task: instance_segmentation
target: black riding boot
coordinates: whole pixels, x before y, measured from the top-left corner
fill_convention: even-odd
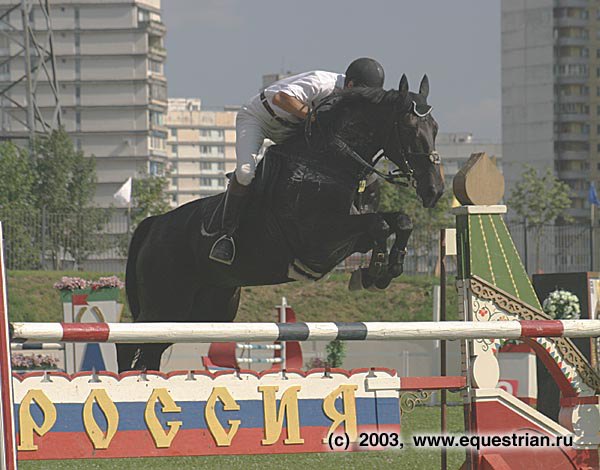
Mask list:
[[[221,226],[223,232],[225,232],[220,238],[215,241],[209,255],[210,259],[227,265],[231,265],[235,258],[235,243],[232,237],[238,226],[241,213],[245,205],[248,190],[249,186],[241,185],[237,180],[234,173],[230,181],[225,198],[225,204]]]

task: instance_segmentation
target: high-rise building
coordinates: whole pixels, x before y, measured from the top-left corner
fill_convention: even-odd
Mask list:
[[[171,181],[169,191],[174,206],[182,205],[192,200],[224,192],[227,186],[226,173],[234,171],[236,166],[235,147],[236,138],[235,123],[238,107],[229,107],[219,110],[201,110],[201,99],[177,98],[168,100],[168,110],[166,124],[169,130],[168,147],[170,174]]]
[[[166,143],[167,130],[164,122],[167,104],[166,80],[163,69],[166,56],[164,40],[166,29],[161,20],[161,0],[53,0],[50,4],[50,15],[53,33],[55,58],[63,125],[73,139],[76,147],[95,157],[98,182],[95,199],[96,205],[105,206],[114,203],[113,195],[129,176],[162,173],[167,159]],[[10,61],[10,68],[3,63],[17,50],[17,45],[7,39],[6,33],[17,39],[22,29],[22,19],[19,9],[7,16],[0,39],[0,87],[8,86],[24,73],[23,61]],[[0,132],[18,132],[23,130],[17,113],[8,99],[0,102]],[[37,92],[37,102],[43,114],[45,106],[52,106],[49,89],[39,88]],[[41,10],[34,5],[29,20],[36,27],[45,27]],[[26,85],[22,82],[14,85],[10,90],[11,97],[22,103]],[[0,14],[8,10],[21,0],[0,0]]]
[[[502,110],[503,166],[509,192],[522,173],[524,164],[529,164],[542,171],[549,168],[572,189],[571,215],[581,220],[589,217],[590,212],[587,197],[590,181],[600,181],[600,4],[583,0],[539,0],[525,2],[521,0],[501,0],[502,60]]]

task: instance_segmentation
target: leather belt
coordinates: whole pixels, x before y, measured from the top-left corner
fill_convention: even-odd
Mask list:
[[[271,116],[273,119],[282,125],[286,127],[296,127],[291,123],[283,119],[276,115],[272,108],[269,104],[263,91],[260,94],[260,98],[261,102],[266,110]]]

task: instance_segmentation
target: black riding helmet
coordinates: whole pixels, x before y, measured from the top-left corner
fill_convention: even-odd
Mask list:
[[[375,87],[379,88],[383,87],[385,75],[382,65],[376,60],[369,58],[360,58],[353,61],[348,67],[345,74],[345,82],[344,84],[346,87],[351,80],[354,86],[371,87]]]

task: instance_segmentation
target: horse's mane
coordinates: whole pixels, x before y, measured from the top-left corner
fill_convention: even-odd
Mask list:
[[[403,98],[402,94],[397,90],[386,90],[381,88],[359,87],[345,89],[331,95],[319,104],[315,110],[317,113],[317,119],[321,125],[327,126],[337,119],[340,114],[350,106],[363,104],[384,105],[397,105],[400,112],[405,112],[409,110],[412,102],[409,95]]]
[[[403,97],[401,93],[397,90],[386,90],[381,88],[359,87],[355,87],[345,89],[331,95],[320,103],[316,108],[316,127],[321,130],[320,134],[328,140],[332,131],[332,124],[336,122],[341,114],[345,113],[348,107],[364,105],[396,105],[399,112],[407,112],[410,108],[412,103],[408,96]],[[312,124],[307,121],[307,128],[311,128]],[[308,119],[312,119],[311,115]]]
[[[407,96],[404,99],[399,91],[394,89],[390,90],[386,90],[381,88],[359,87],[355,87],[342,90],[334,95],[331,109],[333,112],[336,108],[353,103],[359,102],[378,105],[383,104],[400,105],[401,109],[406,108],[410,108],[410,101]]]

